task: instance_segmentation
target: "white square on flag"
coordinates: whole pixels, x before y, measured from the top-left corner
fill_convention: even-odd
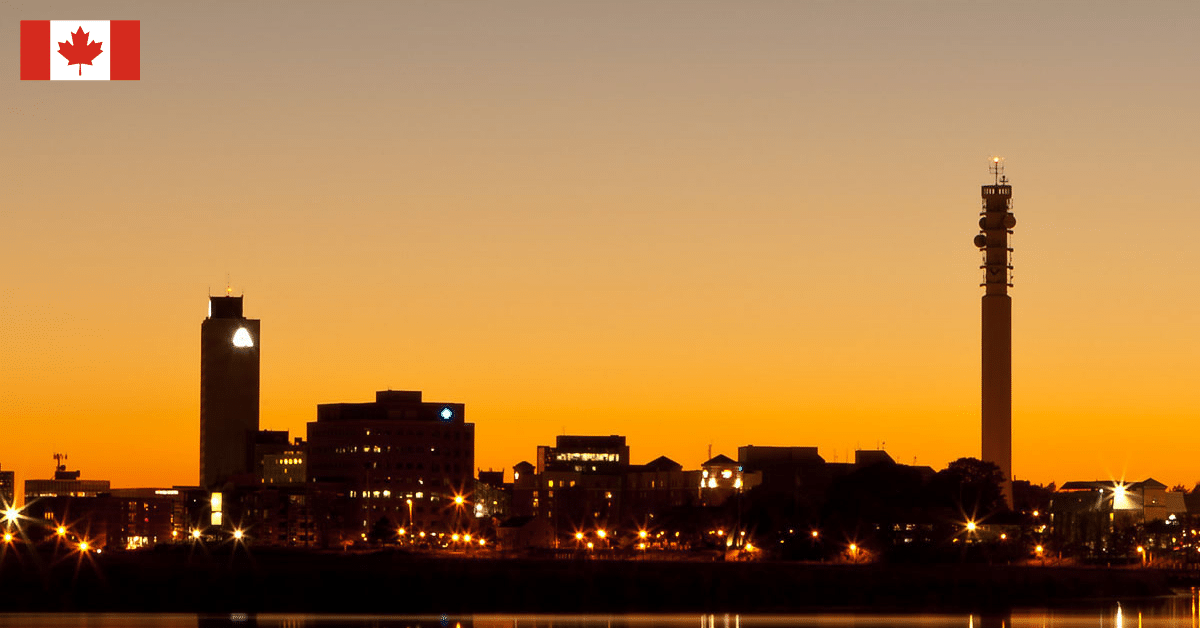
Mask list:
[[[90,20],[78,21],[50,20],[50,80],[110,80],[111,39],[110,34],[110,23],[106,20]],[[91,65],[84,64],[70,65],[68,59],[59,52],[60,44],[73,44],[73,35],[80,27],[87,36],[85,43],[100,42],[101,53],[91,59]]]
[[[20,20],[20,80],[140,80],[140,30],[140,20]]]

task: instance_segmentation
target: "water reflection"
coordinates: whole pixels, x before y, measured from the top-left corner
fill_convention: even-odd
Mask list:
[[[359,616],[258,614],[207,615],[117,614],[0,614],[0,628],[394,628],[645,628],[652,627],[679,628],[1086,628],[1200,628],[1197,591],[1193,588],[1189,594],[1159,600],[1106,604],[1090,608],[1066,610],[1025,610],[1001,615],[981,614],[912,614],[834,613],[795,615],[688,614],[682,615],[522,615]]]

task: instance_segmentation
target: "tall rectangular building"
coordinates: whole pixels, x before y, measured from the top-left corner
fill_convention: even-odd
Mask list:
[[[215,488],[240,477],[252,482],[255,469],[254,454],[254,437],[259,429],[260,354],[260,321],[243,317],[243,297],[221,296],[210,297],[208,317],[201,324],[200,483],[204,488]]]
[[[15,505],[15,475],[13,471],[6,471],[0,470],[0,507]]]

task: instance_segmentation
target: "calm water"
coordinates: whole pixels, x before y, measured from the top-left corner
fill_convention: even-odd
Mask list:
[[[1200,616],[1197,612],[1198,598],[1194,595],[1150,602],[1098,605],[1092,609],[1064,611],[1021,611],[1000,617],[960,614],[895,614],[845,613],[798,615],[676,614],[668,615],[497,615],[435,616],[357,616],[264,614],[211,616],[150,614],[0,614],[0,628],[399,628],[640,628],[658,626],[673,628],[781,628],[785,627],[846,628],[1200,628]]]

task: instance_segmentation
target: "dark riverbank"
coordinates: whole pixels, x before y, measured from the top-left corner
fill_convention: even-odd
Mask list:
[[[1148,569],[965,565],[824,565],[789,563],[643,562],[454,558],[433,558],[395,553],[350,554],[255,551],[219,554],[172,550],[136,553],[113,553],[83,558],[6,555],[0,566],[0,596],[7,611],[60,611],[375,613],[597,612],[740,612],[781,613],[846,608],[868,608],[876,610],[1002,611],[1022,607],[1063,607],[1093,599],[1125,600],[1170,595],[1176,583],[1168,573]]]

